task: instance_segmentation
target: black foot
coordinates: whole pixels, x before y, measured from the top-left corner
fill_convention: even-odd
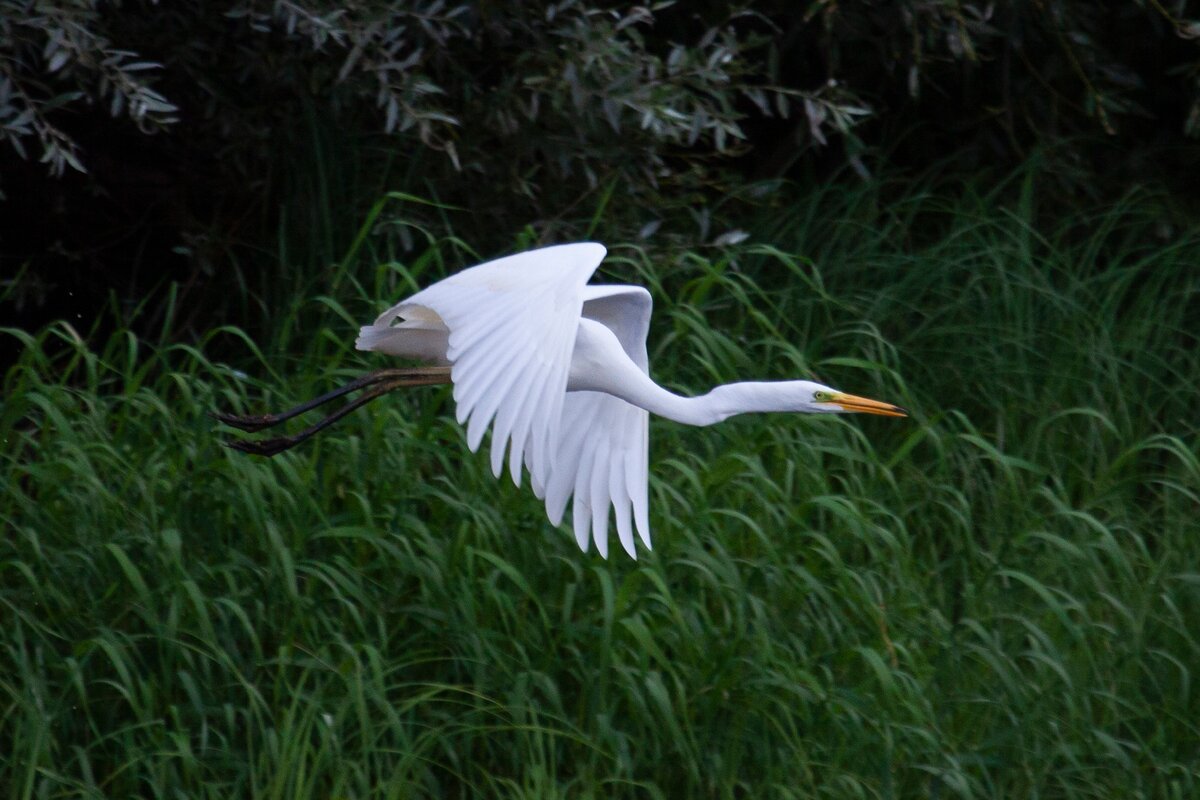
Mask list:
[[[273,456],[292,448],[308,437],[299,438],[288,436],[258,440],[225,440],[223,445],[247,454],[269,457]]]
[[[250,415],[236,415],[228,413],[211,411],[207,414],[212,418],[222,423],[251,433],[260,431],[278,424],[282,421],[274,414]]]

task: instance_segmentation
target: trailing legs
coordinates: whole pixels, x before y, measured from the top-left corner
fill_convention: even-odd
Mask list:
[[[373,371],[343,386],[277,414],[241,415],[210,411],[211,416],[221,422],[248,432],[257,432],[280,424],[294,417],[356,391],[366,389],[364,393],[314,424],[293,435],[257,440],[228,440],[225,445],[246,453],[265,456],[272,456],[296,446],[345,416],[372,401],[398,388],[450,383],[450,367],[418,367],[385,369]]]

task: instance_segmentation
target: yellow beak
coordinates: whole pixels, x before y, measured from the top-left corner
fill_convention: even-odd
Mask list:
[[[909,415],[905,409],[898,406],[862,397],[841,393],[833,395],[829,402],[837,405],[849,412],[860,413],[865,413],[895,417],[905,417]]]

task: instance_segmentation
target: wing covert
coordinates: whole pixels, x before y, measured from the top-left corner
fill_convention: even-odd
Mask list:
[[[528,465],[536,487],[548,483],[554,444],[558,440],[571,357],[584,299],[584,286],[606,254],[606,249],[598,243],[577,243],[543,248],[494,260],[462,271],[433,284],[383,313],[373,326],[388,327],[398,320],[427,318],[432,310],[449,331],[446,358],[450,362],[457,421],[466,424],[470,449],[476,451],[488,426],[492,427],[491,463],[494,475],[500,477],[506,448],[513,482],[520,486],[523,462]]]
[[[648,512],[648,412],[612,395],[594,391],[566,391],[581,316],[602,324],[615,335],[623,351],[643,373],[648,373],[646,342],[652,303],[644,287],[585,285],[607,252],[601,244],[582,243],[549,247],[491,261],[453,274],[386,310],[360,337],[361,349],[376,349],[372,344],[398,326],[445,330],[445,361],[450,363],[457,420],[466,425],[468,446],[475,452],[488,429],[492,429],[491,462],[493,473],[499,478],[507,452],[509,469],[515,484],[520,485],[523,464],[530,472],[533,491],[543,501],[552,524],[560,524],[572,496],[574,537],[585,552],[593,540],[603,557],[608,558],[608,517],[614,516],[619,540],[628,554],[636,559],[635,532],[648,549],[651,545]]]

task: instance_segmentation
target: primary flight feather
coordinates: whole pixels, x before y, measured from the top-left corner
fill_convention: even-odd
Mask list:
[[[644,287],[587,284],[607,252],[599,243],[578,243],[547,247],[494,260],[453,274],[391,307],[359,332],[356,348],[427,362],[431,369],[383,370],[284,414],[253,417],[218,415],[218,419],[246,430],[259,430],[355,389],[376,387],[325,421],[296,436],[264,441],[230,443],[248,452],[272,455],[296,444],[354,408],[397,387],[451,381],[458,422],[467,426],[468,445],[474,452],[490,427],[492,472],[499,478],[505,461],[516,486],[526,469],[552,523],[559,524],[572,497],[572,523],[578,544],[585,552],[592,540],[607,558],[609,515],[614,515],[619,542],[636,559],[634,532],[650,547],[647,481],[649,411],[685,424],[708,425],[745,412],[868,413],[903,417],[907,412],[896,406],[846,394],[810,381],[728,383],[700,397],[681,397],[662,388],[649,379],[646,342],[653,302]]]

